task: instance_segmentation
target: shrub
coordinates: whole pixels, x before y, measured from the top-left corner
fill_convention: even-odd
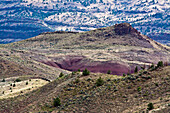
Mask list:
[[[86,68],[83,72],[83,75],[86,76],[90,74],[90,70],[89,72]]]
[[[72,74],[73,75],[75,75],[77,73],[73,71]]]
[[[111,74],[111,71],[109,70],[108,69],[107,74]]]
[[[123,73],[123,77],[125,77],[127,75]]]
[[[146,109],[150,110],[154,109],[153,103],[149,103],[148,106],[148,108]]]
[[[163,61],[159,61],[157,65],[157,69],[159,67],[163,67]]]
[[[28,85],[28,82],[26,82],[26,85]]]
[[[65,75],[61,72],[59,76],[59,77],[63,77]]]
[[[14,87],[17,85],[13,84],[13,88]]]
[[[149,69],[153,69],[155,67],[153,63],[152,64],[149,68]]]
[[[5,79],[3,79],[2,82],[5,82]]]
[[[96,84],[98,86],[102,86],[104,83],[104,81],[101,77],[97,79]]]
[[[79,72],[80,72],[80,69],[76,70]]]
[[[139,93],[141,91],[141,87],[138,87],[137,90]]]
[[[138,68],[137,65],[134,71],[136,74],[138,72]]]
[[[77,78],[75,81],[75,83],[79,83],[81,81]]]
[[[21,81],[18,77],[15,81],[16,82],[20,82]]]
[[[54,99],[53,103],[54,107],[60,106],[61,104],[59,97],[58,97]]]

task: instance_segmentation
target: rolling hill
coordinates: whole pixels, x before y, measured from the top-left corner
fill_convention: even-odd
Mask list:
[[[170,63],[170,48],[153,40],[147,36],[143,35],[128,23],[121,23],[113,26],[101,28],[84,32],[68,32],[64,31],[48,32],[41,33],[40,35],[21,41],[8,44],[0,44],[0,87],[4,87],[0,91],[0,112],[56,112],[126,112],[141,112],[151,110],[154,112],[165,112],[169,111],[169,89]],[[61,101],[61,105],[57,107],[54,107],[53,102],[57,96]],[[85,69],[89,70],[90,74],[84,75],[82,73]],[[154,108],[148,108],[149,103],[153,104]],[[9,98],[5,97],[6,94]]]

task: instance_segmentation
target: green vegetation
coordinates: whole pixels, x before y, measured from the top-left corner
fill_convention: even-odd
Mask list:
[[[13,84],[13,88],[14,87],[17,85]]]
[[[80,69],[76,70],[79,72],[80,72]]]
[[[26,85],[28,85],[28,82],[26,82]]]
[[[91,75],[90,74],[90,70],[89,72],[86,68],[84,71],[83,69],[83,76]]]
[[[54,99],[53,104],[54,107],[60,106],[61,104],[59,97],[58,97]]]
[[[137,90],[139,93],[141,91],[141,87],[138,87]]]
[[[74,71],[73,70],[72,75],[75,75],[77,73]]]
[[[148,108],[146,109],[150,110],[154,109],[153,103],[149,103],[148,106]]]
[[[75,81],[75,83],[79,83],[81,81],[77,78]]]
[[[157,68],[165,66],[163,64],[163,61],[159,61],[157,65]]]
[[[61,72],[59,76],[59,77],[63,77],[65,75]]]
[[[136,74],[138,72],[138,68],[137,65],[134,71]]]
[[[97,87],[98,86],[102,86],[104,84],[104,80],[100,77],[99,77],[96,82]]]
[[[2,82],[5,82],[5,79],[3,79]]]
[[[108,69],[107,74],[111,74],[111,71],[109,70]]]
[[[16,82],[20,82],[21,81],[18,77],[15,81]]]

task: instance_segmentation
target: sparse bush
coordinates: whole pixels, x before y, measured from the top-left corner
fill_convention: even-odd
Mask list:
[[[142,67],[141,65],[141,69],[144,70],[145,70],[146,66],[145,63]]]
[[[79,83],[81,81],[77,78],[75,81],[75,83]]]
[[[16,82],[20,82],[21,81],[18,77],[15,81]]]
[[[158,83],[154,83],[156,84],[154,85],[158,87],[159,86]]]
[[[137,65],[134,71],[136,74],[138,72],[138,68]]]
[[[109,70],[108,69],[107,74],[111,74],[111,71]]]
[[[65,75],[61,72],[59,76],[59,77],[63,77]]]
[[[14,87],[17,85],[13,84],[13,88]]]
[[[149,72],[145,71],[144,70],[143,74],[147,74]]]
[[[73,75],[75,75],[77,73],[73,71],[72,74]]]
[[[139,93],[141,91],[141,87],[138,87],[137,90]]]
[[[104,81],[101,77],[97,79],[96,84],[98,86],[102,86],[104,83]]]
[[[148,106],[148,108],[146,109],[150,110],[154,109],[153,103],[149,103]]]
[[[2,82],[5,82],[5,79],[3,79]]]
[[[90,74],[90,70],[89,72],[86,68],[83,72],[83,76],[86,76]]]
[[[149,69],[153,69],[155,67],[153,63],[152,64],[149,68]]]
[[[162,67],[163,67],[163,61],[159,61],[157,65],[157,68]]]
[[[54,107],[60,106],[61,104],[59,97],[58,97],[54,99],[53,103]]]

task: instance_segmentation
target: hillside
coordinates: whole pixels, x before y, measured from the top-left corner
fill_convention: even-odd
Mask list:
[[[153,112],[165,112],[169,111],[169,89],[170,65],[170,48],[153,40],[147,36],[143,35],[129,24],[127,23],[121,23],[113,26],[101,28],[84,32],[66,32],[64,31],[48,32],[43,33],[35,37],[21,41],[8,44],[0,44],[0,51],[0,112],[14,113],[35,112],[105,112],[140,112],[147,111],[148,104],[152,102],[154,109],[150,106]],[[57,107],[54,107],[53,102],[57,96],[61,101],[61,105]],[[82,72],[87,69],[91,73],[86,72]]]
[[[105,112],[121,112],[125,113],[130,112],[140,112],[147,111],[148,106],[149,102],[153,104],[154,108],[152,112],[169,112],[169,94],[170,66],[167,67],[162,67],[157,69],[153,71],[149,70],[141,70],[137,73],[125,76],[125,77],[113,75],[105,74],[98,74],[92,73],[87,76],[83,76],[78,72],[73,75],[67,75],[60,77],[56,80],[38,89],[26,94],[17,96],[17,97],[6,99],[0,99],[0,112],[21,112],[19,113],[26,112],[53,112],[53,113],[61,111],[64,112]],[[53,107],[53,99],[57,97],[61,98],[61,106],[57,107]],[[100,85],[97,85],[96,82],[99,77],[101,77],[102,81]]]
[[[143,34],[149,36],[154,39],[162,43],[166,44],[170,43],[169,36],[169,14],[170,6],[168,0],[107,0],[9,0],[1,0],[0,3],[0,39],[0,43],[7,43],[20,40],[26,39],[37,35],[43,32],[56,31],[61,31],[59,30],[68,31],[89,31],[98,28],[111,26],[117,23],[127,22],[134,26],[135,28]],[[159,39],[156,38],[159,37]]]
[[[56,73],[54,69],[62,69],[70,71],[77,71],[78,69],[83,70],[86,68],[92,72],[96,72],[107,73],[108,70],[111,70],[112,74],[122,75],[124,73],[129,73],[133,72],[136,66],[141,66],[145,65],[147,67],[153,63],[156,63],[161,60],[168,63],[170,62],[170,50],[168,46],[165,46],[153,40],[148,37],[143,35],[135,29],[128,23],[124,23],[120,24],[117,24],[113,26],[94,30],[81,33],[73,32],[49,32],[43,33],[35,37],[26,40],[13,43],[6,45],[1,45],[6,48],[15,53],[15,55],[20,56],[19,59],[22,60],[23,64],[29,67],[33,68],[37,70],[43,70],[43,74],[48,72],[44,70],[49,70],[49,73],[44,76],[52,77]],[[5,58],[17,61],[16,57],[12,57],[12,59],[10,54],[9,56],[5,56]],[[53,71],[50,73],[52,67]]]

